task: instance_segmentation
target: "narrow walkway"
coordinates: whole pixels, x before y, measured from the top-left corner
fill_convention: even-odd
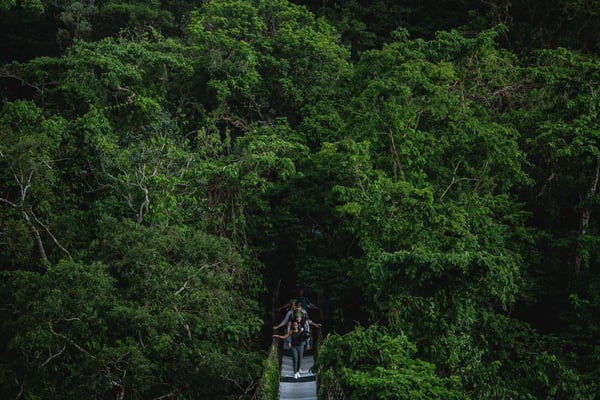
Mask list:
[[[299,379],[294,379],[292,355],[290,350],[283,350],[282,354],[281,375],[279,390],[279,400],[286,400],[294,399],[301,400],[317,400],[317,392],[316,375],[310,371],[314,363],[313,350],[305,350],[301,365],[302,374]]]

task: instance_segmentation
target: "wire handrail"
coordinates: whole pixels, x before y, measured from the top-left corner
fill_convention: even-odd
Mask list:
[[[324,379],[325,384],[323,389],[324,399],[327,400],[347,400],[347,397],[342,387],[337,379],[334,369],[330,369],[325,372],[326,379]]]
[[[256,390],[251,400],[272,400],[277,397],[273,390],[269,391],[268,384],[269,377],[273,375],[272,366],[275,361],[277,364],[277,381],[281,375],[282,349],[278,338],[273,338],[270,350],[267,359],[265,370],[259,382]],[[346,400],[348,399],[343,389],[336,376],[335,370],[329,369],[325,371],[315,370],[316,376],[317,391],[323,400]],[[313,356],[316,362],[318,356],[320,347],[323,341],[323,331],[322,327],[313,330]],[[278,290],[273,297],[273,304],[276,306],[278,297]],[[273,322],[277,323],[276,312],[274,308],[273,313]]]
[[[266,362],[264,371],[260,379],[256,389],[253,396],[252,395],[252,400],[273,400],[274,398],[272,393],[269,397],[269,391],[267,387],[267,381],[269,377],[273,374],[272,369],[272,364],[277,362],[277,372],[276,377],[278,382],[281,368],[281,351],[278,340],[277,338],[273,338],[272,342]]]
[[[252,400],[277,400],[277,393],[274,393],[274,388],[268,385],[275,379],[279,382],[281,367],[281,347],[277,338],[273,337],[269,351],[267,356],[263,373],[257,385],[257,387],[252,397]],[[273,293],[272,302],[273,302],[272,319],[274,322],[276,319],[276,306],[279,296],[279,287],[282,281],[279,281],[277,290]],[[274,375],[273,366],[276,362],[276,373]]]
[[[334,369],[329,369],[325,371],[317,371],[317,379],[318,391],[321,396],[324,396],[323,400],[347,400],[347,397],[341,385],[338,380]],[[322,329],[318,329],[317,337],[315,341],[314,352],[315,361],[318,356],[319,349],[323,341]]]

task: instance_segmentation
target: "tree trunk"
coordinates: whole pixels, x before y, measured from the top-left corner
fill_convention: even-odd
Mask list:
[[[579,230],[577,250],[574,262],[575,273],[578,274],[581,270],[581,266],[583,258],[584,247],[583,240],[589,226],[590,214],[590,208],[586,203],[582,212],[579,224]],[[585,203],[589,202],[597,193],[597,187],[600,176],[600,161],[596,160],[596,167],[594,176],[592,182],[584,200]]]

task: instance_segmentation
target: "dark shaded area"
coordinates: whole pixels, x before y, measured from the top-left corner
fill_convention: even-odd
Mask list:
[[[13,61],[23,62],[37,57],[46,56],[55,56],[59,55],[60,51],[57,44],[56,37],[58,29],[54,16],[51,10],[40,14],[18,8],[13,8],[7,11],[0,12],[0,36],[2,39],[0,42],[0,63],[7,63]]]

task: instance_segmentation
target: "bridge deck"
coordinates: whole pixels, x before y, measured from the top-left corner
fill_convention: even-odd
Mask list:
[[[304,356],[301,363],[302,376],[298,379],[294,378],[292,362],[293,359],[290,350],[284,350],[282,354],[281,375],[279,390],[279,400],[289,400],[293,399],[300,400],[317,400],[317,394],[316,375],[309,370],[313,367],[314,361],[312,351],[309,350],[304,352]]]

